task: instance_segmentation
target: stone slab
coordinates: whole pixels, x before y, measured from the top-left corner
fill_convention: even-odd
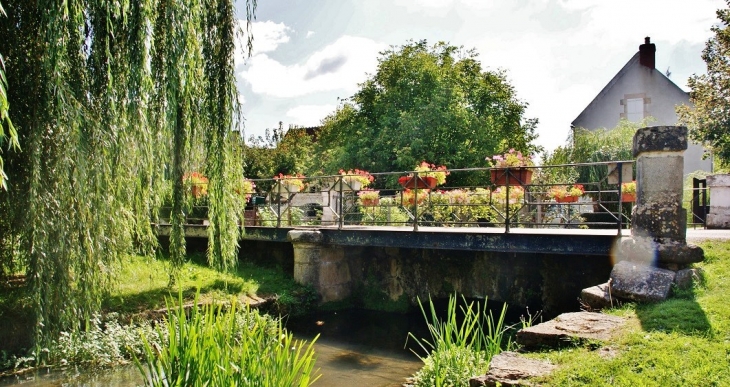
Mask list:
[[[699,247],[693,244],[688,244],[684,242],[667,240],[658,243],[654,238],[636,235],[631,238],[623,238],[620,243],[620,247],[617,257],[619,261],[628,261],[645,265],[650,266],[657,264],[673,264],[684,265],[703,261],[704,257],[704,251]]]
[[[611,293],[619,297],[641,302],[658,302],[664,300],[669,296],[675,276],[675,272],[670,270],[663,269],[627,261],[621,261],[615,265],[611,273],[610,278]]]
[[[652,152],[661,151],[665,152],[680,151],[686,150],[688,146],[687,128],[682,126],[654,126],[638,129],[633,139],[633,156],[636,157],[645,152]]]
[[[516,336],[516,342],[527,348],[552,347],[558,347],[588,340],[595,340],[604,341],[610,339],[616,329],[623,325],[625,320],[619,317],[593,312],[574,312],[561,314],[553,320],[520,330]]]
[[[300,243],[319,244],[323,242],[323,236],[320,231],[304,230],[292,230],[287,233],[287,237],[290,242],[295,243]]]
[[[557,367],[549,362],[526,358],[514,352],[502,352],[492,358],[487,375],[471,378],[469,381],[469,387],[490,386],[533,386],[529,379],[547,375]]]
[[[596,311],[618,305],[619,300],[610,294],[610,288],[608,282],[591,287],[582,290],[580,298],[582,303],[589,308],[589,311]]]

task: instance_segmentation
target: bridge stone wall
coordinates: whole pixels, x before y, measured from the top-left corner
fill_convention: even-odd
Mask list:
[[[405,300],[415,306],[417,298],[446,298],[454,292],[475,298],[487,298],[492,301],[507,302],[510,306],[523,307],[529,306],[535,310],[542,310],[549,316],[579,309],[577,298],[580,290],[605,278],[611,271],[610,257],[570,255],[558,255],[408,248],[343,246],[325,244],[319,230],[293,230],[288,233],[294,247],[294,261],[293,276],[298,282],[312,285],[322,297],[322,302],[340,301],[352,297],[358,302],[358,297],[376,297],[380,300],[369,299],[367,303]]]

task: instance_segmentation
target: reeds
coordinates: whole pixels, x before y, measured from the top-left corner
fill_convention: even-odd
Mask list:
[[[146,376],[145,385],[150,387],[189,386],[254,386],[269,387],[292,386],[309,386],[319,377],[314,369],[315,359],[313,345],[317,338],[308,343],[300,340],[294,340],[293,335],[284,329],[280,320],[261,315],[247,306],[239,310],[235,302],[229,306],[206,305],[199,308],[194,306],[187,311],[180,296],[178,307],[168,305],[169,315],[167,324],[161,324],[158,329],[165,330],[169,338],[167,346],[160,348],[151,344],[143,337],[146,359],[145,365],[136,358],[137,367]]]
[[[506,304],[503,305],[501,312],[496,321],[485,300],[483,304],[476,302],[467,303],[462,296],[463,305],[457,309],[457,297],[453,294],[449,299],[446,320],[440,320],[431,298],[429,298],[429,317],[419,298],[419,306],[427,322],[431,339],[418,338],[409,332],[408,338],[412,338],[428,356],[424,357],[416,353],[424,363],[424,367],[413,377],[413,386],[468,386],[468,381],[471,376],[485,373],[492,357],[500,352],[513,346],[512,340],[505,335],[510,328],[505,326]]]

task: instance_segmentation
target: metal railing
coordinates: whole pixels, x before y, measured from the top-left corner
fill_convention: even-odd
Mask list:
[[[445,184],[430,189],[429,172],[415,171],[373,173],[375,180],[370,187],[354,190],[346,175],[317,176],[300,178],[304,184],[304,190],[289,187],[280,180],[270,179],[253,179],[258,191],[250,193],[245,216],[244,226],[276,227],[309,226],[334,226],[341,228],[352,226],[390,226],[411,227],[415,232],[421,227],[498,227],[509,233],[512,228],[615,228],[619,234],[630,225],[632,204],[624,194],[621,182],[632,181],[634,161],[610,162],[500,169],[490,168],[449,169]],[[569,187],[575,184],[581,185],[585,191],[575,202],[559,202],[549,193],[557,187]],[[398,177],[407,176],[407,188],[398,184]],[[583,181],[575,180],[579,176],[595,177]],[[524,171],[531,171],[531,178],[525,177]]]

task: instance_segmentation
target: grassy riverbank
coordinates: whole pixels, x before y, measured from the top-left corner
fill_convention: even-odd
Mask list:
[[[543,385],[560,386],[730,386],[730,304],[727,299],[730,294],[730,241],[708,241],[700,244],[705,251],[706,261],[696,266],[704,270],[704,280],[697,283],[692,291],[684,292],[662,303],[641,305],[631,304],[606,312],[629,319],[629,324],[616,339],[603,345],[596,344],[551,351],[529,355],[549,360],[559,366],[559,371],[540,381]]]
[[[233,297],[244,303],[254,300],[267,299],[265,309],[273,314],[298,314],[312,307],[316,299],[315,293],[309,288],[296,284],[291,277],[274,268],[263,268],[242,261],[233,273],[219,273],[207,266],[203,254],[190,254],[188,262],[182,267],[176,287],[168,287],[169,264],[167,260],[138,256],[128,256],[120,265],[113,289],[102,301],[102,313],[120,317],[121,322],[145,319],[147,312],[166,308],[166,299],[176,299],[181,291],[185,302],[192,302],[198,293],[200,302],[229,301]],[[9,367],[34,365],[33,356],[27,356],[32,334],[31,302],[24,276],[19,276],[1,284],[0,299],[0,320],[4,329],[0,329],[0,369]],[[89,337],[103,337],[110,325],[108,316],[91,322]],[[117,360],[94,359],[95,353],[81,355],[83,363],[103,365]],[[87,346],[94,347],[95,343],[86,343],[86,339],[66,336],[58,339],[74,342],[73,346]],[[130,335],[124,328],[114,325],[113,331],[119,333],[119,340],[127,340]],[[104,340],[109,341],[112,335],[105,335]],[[113,346],[120,343],[110,343],[103,344]],[[106,351],[97,351],[100,356]],[[59,357],[52,354],[48,358]]]

